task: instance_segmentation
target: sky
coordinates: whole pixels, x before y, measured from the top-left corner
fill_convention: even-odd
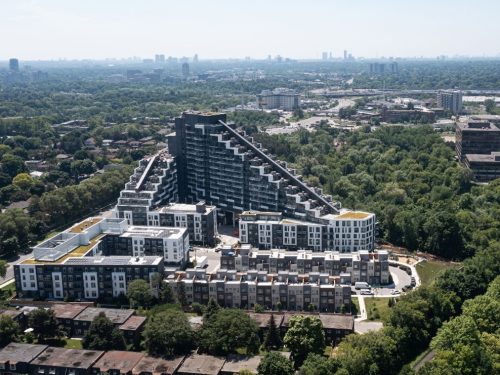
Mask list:
[[[303,59],[320,58],[323,51],[332,52],[334,57],[340,57],[345,49],[356,57],[435,57],[439,55],[500,56],[500,21],[500,0],[307,0],[139,0],[0,0],[0,60],[16,57],[22,60],[91,59],[139,57],[152,58],[156,54],[180,57],[198,54],[200,59],[225,58],[265,58],[269,55]]]

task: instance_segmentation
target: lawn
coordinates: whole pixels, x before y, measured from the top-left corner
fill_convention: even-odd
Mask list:
[[[449,268],[454,268],[460,266],[460,263],[454,263],[438,261],[433,260],[429,261],[426,260],[416,265],[416,269],[423,285],[428,285],[432,284],[438,275],[445,270]]]
[[[0,301],[4,301],[12,297],[15,292],[15,283],[13,282],[9,284],[0,289]]]
[[[391,309],[388,305],[390,298],[367,297],[364,299],[369,320],[378,321],[384,321],[388,317],[390,309]]]
[[[65,339],[65,343],[64,348],[73,349],[82,349],[82,340],[71,339],[67,338],[69,339]]]
[[[51,339],[46,339],[42,344],[58,347],[62,347],[70,349],[83,349],[82,344],[82,340],[73,339],[69,338],[49,338]]]

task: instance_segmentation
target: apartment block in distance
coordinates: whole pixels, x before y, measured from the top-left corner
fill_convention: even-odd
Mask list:
[[[500,129],[492,123],[488,121],[469,120],[467,123],[457,123],[456,128],[456,152],[459,159],[462,163],[465,162],[466,156],[468,154],[481,154],[485,155],[500,151]]]
[[[489,154],[466,154],[465,164],[473,173],[474,179],[479,182],[487,182],[495,179],[500,178],[500,152],[493,152]]]
[[[183,284],[187,302],[205,304],[212,298],[217,301],[220,306],[249,309],[258,304],[268,309],[276,310],[280,308],[295,311],[301,311],[313,308],[318,311],[331,312],[349,311],[351,300],[351,286],[340,283],[340,279],[331,276],[325,273],[311,273],[307,275],[300,275],[296,272],[281,271],[277,274],[272,274],[265,271],[250,270],[246,272],[238,272],[234,270],[219,270],[214,274],[208,274],[205,269],[188,269],[184,271],[179,271],[167,277],[167,281],[175,292]]]
[[[257,96],[258,100],[258,104],[259,108],[264,109],[279,109],[289,111],[291,111],[299,107],[299,94],[293,90],[284,88],[277,88],[273,90],[264,90]]]
[[[241,243],[248,244],[261,249],[282,248],[293,250],[304,249],[319,251],[332,250],[344,252],[363,250],[373,250],[375,245],[375,215],[371,213],[340,210],[338,214],[327,214],[315,219],[315,222],[311,222],[284,218],[280,212],[268,212],[246,211],[239,215],[239,238]]]
[[[184,203],[195,203],[203,200],[208,204],[216,206],[220,220],[234,223],[236,215],[248,210],[283,212],[284,216],[305,220],[331,213],[338,214],[341,206],[339,202],[333,202],[330,196],[323,195],[320,189],[309,186],[292,170],[287,169],[286,163],[274,159],[242,132],[235,130],[235,124],[226,124],[226,114],[189,112],[176,119],[176,134],[168,137],[169,150],[175,157],[177,169],[179,200]]]
[[[462,112],[462,92],[455,90],[440,90],[437,94],[437,106],[441,108],[454,114],[458,114]]]

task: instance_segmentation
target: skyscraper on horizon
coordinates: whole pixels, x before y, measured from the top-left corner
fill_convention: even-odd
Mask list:
[[[16,58],[11,58],[9,61],[9,70],[12,72],[18,72],[19,70],[19,60]]]

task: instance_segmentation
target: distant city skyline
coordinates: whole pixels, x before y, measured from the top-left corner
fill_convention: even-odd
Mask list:
[[[180,57],[198,54],[200,59],[243,58],[265,59],[268,55],[302,59],[321,59],[324,51],[336,58],[343,58],[345,49],[355,57],[377,58],[386,57],[424,57],[433,58],[441,55],[452,56],[500,57],[500,49],[497,40],[500,30],[497,16],[500,12],[500,2],[492,0],[478,0],[473,3],[462,0],[451,0],[408,2],[389,0],[372,1],[366,0],[351,1],[321,0],[306,2],[296,0],[256,1],[217,0],[210,2],[198,0],[173,1],[89,0],[85,1],[51,0],[19,0],[3,3],[0,18],[0,33],[4,36],[0,48],[0,61],[14,57],[24,60],[93,59],[140,57],[154,59],[157,54]]]

